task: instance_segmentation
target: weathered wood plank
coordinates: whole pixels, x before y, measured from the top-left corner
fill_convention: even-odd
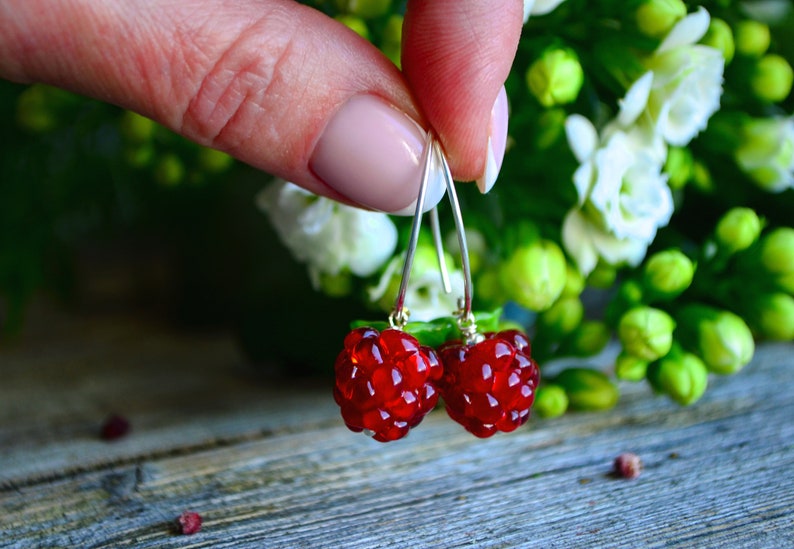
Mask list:
[[[32,433],[36,425],[52,430],[46,413],[20,431],[6,431],[7,417],[23,418],[0,401],[0,431],[6,439],[27,439],[34,459],[43,459],[46,467],[21,467],[22,454],[4,449],[0,459],[0,471],[13,470],[0,492],[0,545],[15,547],[361,547],[655,547],[696,546],[788,547],[794,545],[794,400],[792,393],[794,355],[792,345],[763,345],[752,364],[738,376],[716,379],[701,403],[682,409],[638,386],[627,386],[620,408],[604,414],[570,415],[556,420],[531,422],[530,428],[484,441],[472,438],[437,410],[406,440],[386,445],[350,433],[338,423],[330,394],[282,392],[285,417],[271,420],[261,414],[278,414],[255,398],[263,382],[229,382],[241,373],[228,365],[229,348],[216,356],[217,378],[210,375],[223,397],[203,415],[198,407],[157,424],[158,411],[175,412],[165,397],[181,401],[190,387],[157,388],[161,397],[137,405],[146,421],[120,446],[104,446],[86,453],[90,462],[80,465],[83,455],[54,458],[73,431],[69,423],[75,416],[93,420],[75,395],[60,431],[63,435],[49,444]],[[610,477],[611,459],[626,449],[640,454],[647,468],[634,482]],[[184,509],[195,509],[205,517],[204,529],[192,538],[175,535],[170,524]],[[168,355],[161,350],[157,369],[175,368],[192,353]],[[152,454],[153,441],[139,449],[135,441],[175,436]],[[211,444],[228,429],[234,432],[219,447]],[[287,418],[299,408],[312,408],[296,421]],[[212,425],[207,432],[190,423],[197,418]],[[102,447],[119,452],[103,458]],[[141,366],[132,359],[125,367]]]
[[[0,484],[30,482],[40,478],[51,478],[109,463],[129,462],[143,456],[159,455],[260,437],[265,433],[335,422],[336,406],[327,400],[327,387],[323,382],[271,380],[244,363],[232,338],[226,334],[180,333],[157,322],[127,315],[92,317],[66,317],[47,310],[44,318],[36,318],[25,338],[12,347],[0,350]],[[110,443],[98,439],[99,428],[109,413],[122,413],[132,424],[134,436]]]

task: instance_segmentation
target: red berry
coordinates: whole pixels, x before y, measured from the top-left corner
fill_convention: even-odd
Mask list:
[[[184,511],[177,519],[178,530],[184,535],[191,535],[200,531],[202,524],[202,518],[198,513],[190,511]]]
[[[510,330],[502,332],[486,334],[484,340],[472,345],[464,345],[459,342],[448,343],[440,349],[439,353],[444,366],[444,375],[439,385],[449,416],[475,435],[483,438],[491,436],[497,431],[508,432],[514,430],[528,420],[540,376],[538,366],[531,357],[529,339],[519,331]]]
[[[643,467],[641,459],[638,455],[630,452],[624,452],[615,458],[613,465],[615,474],[621,478],[634,479],[640,476]]]
[[[441,378],[443,371],[437,355],[433,349],[421,345],[413,336],[397,329],[387,329],[382,332],[365,327],[353,330],[346,336],[343,349],[336,359],[334,396],[347,427],[355,432],[368,431],[378,441],[385,442],[402,438],[425,417],[436,405],[439,395],[434,386]]]
[[[130,422],[123,416],[117,414],[113,414],[107,417],[102,426],[100,432],[100,437],[104,440],[116,440],[125,436],[128,434],[131,428]]]

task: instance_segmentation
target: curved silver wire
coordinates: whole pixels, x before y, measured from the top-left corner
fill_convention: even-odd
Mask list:
[[[403,328],[408,321],[409,313],[405,307],[405,297],[411,270],[418,242],[428,182],[432,171],[431,166],[433,154],[433,134],[428,131],[425,143],[424,152],[424,165],[415,210],[399,288],[393,311],[389,316],[389,322],[392,327]]]
[[[451,293],[452,289],[445,258],[445,253],[444,251],[437,206],[430,210],[431,230],[436,251],[443,289],[445,294]]]
[[[440,144],[434,137],[432,133],[428,132],[425,145],[424,164],[421,181],[404,264],[401,281],[393,311],[389,316],[390,326],[401,328],[408,322],[409,312],[405,307],[405,297],[411,270],[418,242],[428,182],[431,177],[439,168],[444,179],[448,196],[452,210],[461,257],[461,263],[464,276],[464,295],[459,301],[459,310],[455,312],[464,341],[467,345],[477,339],[477,329],[472,310],[473,288],[467,242],[460,206],[450,168]],[[433,235],[445,292],[451,291],[443,250],[436,208],[431,213],[431,222],[433,226]]]
[[[461,262],[464,278],[464,296],[459,302],[459,309],[456,313],[458,318],[458,323],[465,343],[469,344],[477,340],[477,328],[472,310],[473,292],[473,287],[467,242],[460,206],[450,168],[439,142],[435,139],[432,144],[436,154],[440,160],[455,225],[456,233],[460,251]]]

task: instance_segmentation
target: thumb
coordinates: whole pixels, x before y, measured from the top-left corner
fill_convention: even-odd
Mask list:
[[[458,180],[477,180],[481,191],[485,192],[493,185],[504,155],[507,133],[507,100],[503,85],[509,73],[516,51],[523,22],[523,3],[519,0],[409,0],[405,16],[402,57],[403,70],[422,110],[437,133],[448,155],[452,172]]]
[[[198,143],[220,149],[253,166],[293,182],[313,192],[356,205],[389,212],[410,212],[418,194],[426,125],[399,71],[369,43],[337,22],[308,7],[286,0],[164,0],[116,2],[5,0],[0,5],[0,74],[10,79],[53,84],[140,112]],[[428,188],[427,208],[436,204],[444,191]]]

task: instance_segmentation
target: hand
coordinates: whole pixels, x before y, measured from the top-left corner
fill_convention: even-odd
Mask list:
[[[492,185],[504,154],[507,129],[507,105],[503,88],[517,47],[522,25],[522,0],[409,0],[404,21],[402,73],[369,43],[339,23],[310,8],[288,0],[130,0],[123,2],[80,0],[6,0],[0,4],[0,76],[20,82],[44,82],[132,109],[203,145],[220,149],[251,165],[295,183],[315,193],[368,208],[405,214],[416,200],[425,130],[432,128],[441,140],[456,180],[476,180],[484,191]],[[442,194],[429,192],[428,199],[437,203]]]

